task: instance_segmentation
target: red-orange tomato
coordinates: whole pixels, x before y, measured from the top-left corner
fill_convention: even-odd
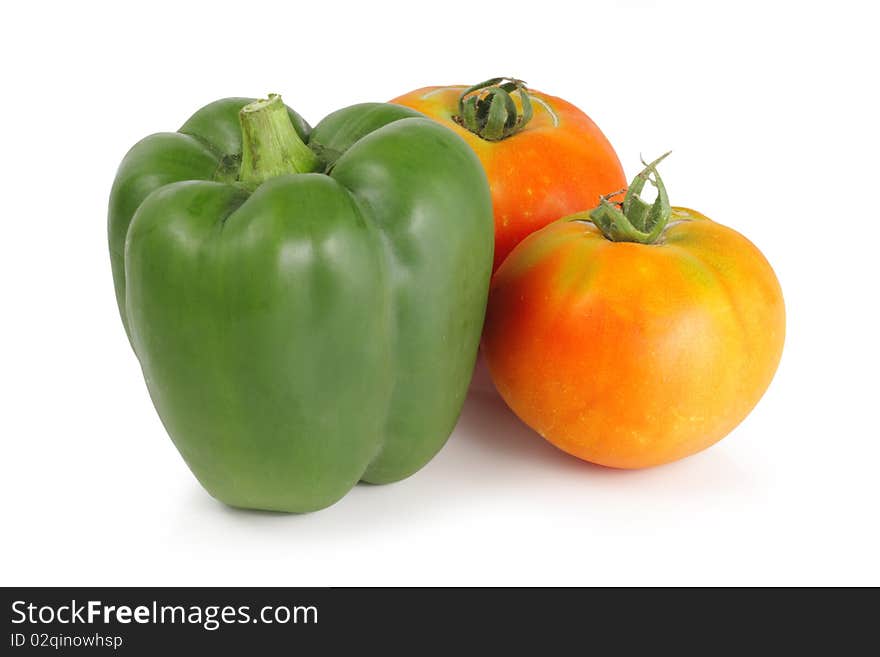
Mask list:
[[[532,90],[528,91],[534,111],[533,117],[521,131],[499,141],[489,141],[462,127],[454,118],[458,112],[458,101],[466,86],[433,86],[415,90],[390,101],[419,111],[456,132],[473,148],[484,166],[490,185],[494,210],[496,236],[494,262],[496,269],[515,246],[530,233],[564,216],[595,207],[600,196],[614,192],[626,186],[623,169],[612,146],[594,122],[578,108],[559,98]],[[517,95],[511,93],[518,108],[522,105]]]
[[[505,401],[523,421],[560,449],[587,461],[619,468],[638,468],[665,463],[696,453],[724,437],[750,412],[770,383],[779,362],[784,341],[785,317],[782,293],[773,270],[758,249],[739,233],[686,208],[673,208],[670,221],[657,243],[612,242],[588,221],[559,221],[530,236],[515,249],[493,278],[483,348],[494,383]]]

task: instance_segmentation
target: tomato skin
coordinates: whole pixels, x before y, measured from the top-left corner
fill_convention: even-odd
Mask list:
[[[778,366],[784,341],[785,313],[781,289],[772,268],[757,248],[739,233],[686,208],[673,208],[672,221],[656,245],[608,241],[592,223],[561,220],[531,235],[515,249],[493,277],[482,347],[494,382],[501,396],[521,419],[557,447],[584,460],[617,468],[640,468],[670,462],[698,452],[723,438],[749,413],[766,390]]]
[[[621,164],[611,144],[593,121],[575,106],[559,98],[529,89],[535,115],[522,131],[499,141],[488,141],[464,128],[453,119],[458,110],[458,100],[466,86],[437,87],[433,86],[416,90],[389,101],[418,110],[456,132],[474,149],[482,163],[489,179],[494,211],[496,236],[494,266],[496,270],[513,248],[528,235],[563,216],[595,207],[600,196],[622,189],[627,183]]]

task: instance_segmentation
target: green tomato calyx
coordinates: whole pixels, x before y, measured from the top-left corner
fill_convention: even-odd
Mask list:
[[[669,155],[671,150],[650,163],[642,162],[645,167],[634,179],[626,190],[622,190],[600,197],[600,205],[589,213],[589,218],[608,240],[618,242],[634,242],[644,244],[653,244],[659,239],[668,223],[671,213],[671,207],[665,186],[656,168],[659,163]],[[650,204],[641,199],[640,194],[648,181],[657,189],[657,198]],[[611,201],[625,192],[623,202]]]
[[[458,104],[458,114],[452,118],[463,127],[487,141],[499,141],[515,134],[523,129],[532,118],[533,112],[529,94],[524,82],[515,78],[496,77],[470,87],[461,94]],[[515,92],[520,96],[521,110],[517,106],[512,96]]]

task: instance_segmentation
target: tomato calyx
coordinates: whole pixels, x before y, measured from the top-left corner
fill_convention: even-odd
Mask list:
[[[633,180],[628,188],[600,197],[600,205],[588,213],[573,216],[571,220],[583,220],[588,217],[608,240],[619,242],[632,242],[649,245],[655,243],[663,233],[671,215],[671,207],[665,186],[656,168],[658,164],[671,153],[667,152],[651,163],[641,162],[645,167]],[[639,197],[648,181],[657,189],[657,197],[650,205]],[[625,192],[623,202],[611,201]]]
[[[533,112],[529,94],[524,82],[515,78],[496,77],[474,85],[465,90],[459,98],[457,115],[452,117],[455,122],[486,141],[500,141],[522,130],[532,118]],[[517,107],[512,94],[519,94],[521,105],[521,112]]]

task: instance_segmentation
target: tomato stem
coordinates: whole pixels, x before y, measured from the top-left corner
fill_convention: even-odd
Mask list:
[[[291,122],[288,112],[279,95],[270,93],[268,98],[255,101],[244,106],[239,113],[239,117],[242,133],[242,158],[239,181],[248,186],[255,187],[269,179],[283,174],[312,172],[319,168],[319,160],[298,135]]]
[[[671,216],[671,207],[665,186],[656,168],[658,164],[671,153],[667,152],[649,164],[641,161],[645,167],[633,180],[627,189],[618,191],[600,198],[600,205],[589,213],[589,217],[608,240],[619,242],[624,241],[645,244],[654,244],[662,234]],[[647,181],[657,189],[657,197],[650,205],[639,197]],[[626,191],[623,202],[612,202],[611,200]]]
[[[487,141],[500,141],[522,130],[532,118],[533,112],[529,94],[524,82],[514,78],[496,77],[477,84],[465,90],[459,98],[458,113],[453,119],[468,130]],[[517,107],[512,94],[516,93],[520,96],[521,112]]]

